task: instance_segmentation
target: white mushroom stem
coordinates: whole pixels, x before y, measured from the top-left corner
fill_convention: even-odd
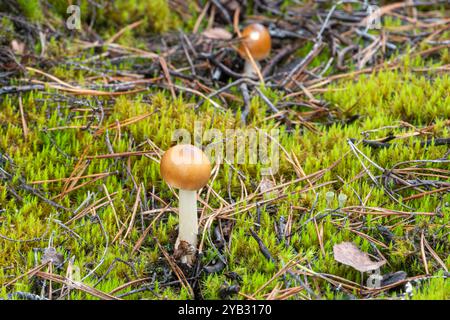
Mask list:
[[[195,191],[179,189],[179,236],[177,242],[179,245],[180,241],[184,241],[196,248],[197,244],[198,228],[197,205],[197,192]]]
[[[257,72],[254,67],[251,61],[247,59],[245,60],[244,71],[244,76],[251,77],[249,78],[255,77],[257,76]],[[261,67],[258,61],[255,60],[254,62],[259,69],[261,69]]]

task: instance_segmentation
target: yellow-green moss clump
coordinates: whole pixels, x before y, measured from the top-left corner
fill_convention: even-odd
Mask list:
[[[24,94],[22,98],[26,108],[30,136],[24,140],[16,96],[7,96],[1,105],[0,122],[0,150],[14,159],[14,166],[2,159],[2,167],[13,175],[12,180],[0,183],[0,209],[5,210],[0,217],[0,234],[13,240],[0,239],[2,248],[0,282],[4,283],[36,266],[32,248],[47,246],[49,235],[53,237],[54,246],[67,257],[75,256],[75,265],[84,270],[97,264],[105,252],[104,261],[95,273],[103,275],[116,258],[131,262],[138,277],[162,276],[164,272],[157,257],[161,255],[153,236],[169,251],[173,250],[178,218],[176,214],[169,212],[153,225],[139,252],[131,253],[131,249],[141,235],[140,222],[130,231],[125,243],[111,242],[129,216],[136,197],[132,175],[144,188],[144,193],[155,192],[172,206],[176,206],[175,198],[159,175],[159,164],[150,157],[138,156],[125,161],[112,158],[90,160],[83,175],[110,172],[106,178],[91,182],[92,178],[83,179],[76,184],[88,183],[57,201],[65,207],[78,208],[86,199],[88,192],[95,192],[93,200],[105,204],[105,189],[112,195],[114,206],[104,205],[95,209],[104,229],[88,215],[71,223],[72,213],[54,208],[21,187],[21,183],[69,177],[82,152],[88,147],[90,156],[109,153],[104,133],[96,138],[84,127],[92,115],[89,111],[70,111],[68,102],[52,102],[40,92]],[[358,138],[361,132],[398,124],[401,120],[419,126],[435,123],[434,136],[449,137],[448,116],[450,78],[446,74],[431,80],[416,74],[387,71],[363,77],[356,81],[337,82],[323,97],[337,113],[351,109],[361,117],[351,124],[326,126],[317,123],[318,133],[299,127],[290,132],[281,131],[280,144],[296,156],[307,174],[329,166],[349,151],[348,138]],[[347,205],[356,205],[364,198],[367,206],[380,206],[403,210],[402,206],[388,199],[385,193],[365,179],[351,180],[363,170],[361,162],[350,153],[329,173],[324,176],[323,182],[329,182],[339,177],[339,181],[314,192],[296,193],[272,206],[262,207],[259,236],[275,258],[285,263],[297,256],[314,271],[340,276],[358,283],[361,274],[333,261],[333,244],[343,241],[353,241],[366,252],[372,249],[368,239],[340,227],[328,216],[318,221],[324,245],[321,250],[316,226],[309,220],[310,215],[292,207],[315,207],[316,214],[328,207],[324,194],[330,190],[347,194]],[[113,126],[107,132],[115,153],[151,149],[148,140],[164,150],[171,145],[171,136],[175,129],[184,128],[192,132],[194,122],[201,116],[203,129],[216,128],[223,132],[239,125],[232,110],[221,112],[208,103],[195,110],[190,104],[199,100],[180,97],[174,102],[167,92],[150,91],[139,95],[118,97],[108,108],[102,127],[145,114],[153,115],[119,130]],[[242,292],[251,294],[267,282],[282,267],[279,262],[266,261],[248,230],[254,226],[256,211],[252,210],[233,216],[234,226],[230,247],[224,253],[229,265],[222,273],[201,276],[204,298],[218,298],[221,285],[228,280],[224,272],[233,271],[240,275]],[[420,255],[413,243],[415,229],[399,227],[390,229],[397,240],[379,249],[390,263],[382,268],[382,273],[403,270],[411,276],[424,273]],[[380,166],[388,168],[400,161],[415,159],[436,159],[443,156],[447,146],[420,147],[415,137],[398,142],[398,147],[376,150],[360,145],[361,150]],[[211,186],[225,200],[230,196],[239,202],[243,183],[250,193],[260,181],[260,167],[246,163],[233,168],[224,164]],[[441,226],[448,223],[449,207],[438,197],[433,196],[407,202],[419,211],[431,212],[440,207],[443,215],[432,217],[415,217],[416,228],[423,226],[440,241],[433,249],[449,265],[448,248],[449,237]],[[125,263],[116,263],[115,267],[95,288],[109,292],[124,282],[124,277],[135,277],[134,272]],[[255,106],[247,126],[269,130],[276,126],[273,120],[265,121],[266,106],[255,96],[251,102]],[[430,281],[424,280],[414,298],[447,297],[448,285],[437,279]],[[185,289],[161,287],[156,283],[153,290],[158,296],[149,291],[131,295],[126,298],[151,298],[163,297],[182,299],[190,297]],[[367,216],[365,234],[381,241],[378,226],[398,224],[399,218]],[[291,214],[293,223],[289,247],[279,242],[273,225]],[[282,153],[276,181],[289,181],[297,177],[288,159]],[[50,200],[60,194],[65,181],[40,183],[39,188]],[[344,298],[345,294],[334,291],[328,282],[317,280],[327,298]],[[373,138],[386,136],[390,132],[409,134],[414,128],[389,128],[373,133]],[[217,251],[206,242],[203,262],[207,263],[217,257]],[[31,290],[32,282],[26,277],[17,282],[13,289],[23,291]],[[283,281],[280,277],[256,296],[261,297]],[[429,258],[429,272],[439,274],[440,265]],[[285,194],[305,188],[306,184],[287,186]],[[217,197],[210,197],[209,205],[217,209],[222,203]],[[130,167],[130,176],[119,176],[116,172],[123,172],[123,164]],[[80,292],[72,291],[71,298],[93,298]],[[89,277],[83,281],[91,286],[97,283],[97,277]],[[21,201],[12,196],[10,187],[17,191]],[[151,200],[142,198],[145,206],[151,206]],[[64,77],[64,73],[53,70],[54,74]],[[74,233],[69,232],[61,223],[65,223]],[[267,94],[274,97],[277,93],[269,90]],[[244,208],[243,204],[236,207],[236,212]]]

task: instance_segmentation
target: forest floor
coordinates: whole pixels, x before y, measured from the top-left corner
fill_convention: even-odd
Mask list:
[[[0,7],[0,299],[450,299],[449,267],[450,263],[450,8],[447,1],[379,3],[381,18],[373,20],[362,3],[342,3],[334,7],[330,1],[100,1],[80,1],[81,23],[72,30],[65,1],[5,0]],[[221,148],[240,134],[258,134],[260,143],[266,142],[276,170],[265,176],[265,164],[252,162],[252,152],[245,148],[245,160],[230,159],[215,163],[209,184],[199,191],[199,251],[194,266],[182,265],[173,254],[178,230],[177,193],[160,178],[159,158],[174,143],[173,136],[180,128],[200,139],[204,148],[211,144],[204,133],[213,128]],[[239,30],[257,21],[270,29],[273,49],[269,57],[261,62],[261,72],[256,79],[242,76],[243,61],[236,51]],[[358,255],[381,267],[368,273],[351,267]],[[347,241],[356,245],[343,253],[347,263],[335,260],[339,245]]]

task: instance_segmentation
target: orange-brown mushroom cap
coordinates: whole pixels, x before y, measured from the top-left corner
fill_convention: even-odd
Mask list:
[[[244,28],[242,32],[242,43],[238,46],[238,51],[242,58],[247,59],[247,54],[245,48],[245,44],[250,52],[253,58],[258,61],[264,59],[269,55],[271,48],[271,37],[267,28],[260,24],[256,23],[255,24],[251,24]]]
[[[209,160],[202,150],[192,145],[186,144],[180,144],[168,149],[163,156],[160,162],[160,170],[162,178],[171,186],[179,189],[188,190],[198,190],[208,183],[211,172],[211,165]]]

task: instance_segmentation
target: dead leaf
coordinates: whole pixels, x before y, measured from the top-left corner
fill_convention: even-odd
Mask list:
[[[232,34],[228,31],[226,29],[220,28],[211,28],[202,32],[202,35],[208,38],[218,40],[228,40],[232,39]]]
[[[400,283],[407,278],[407,273],[404,271],[398,271],[394,273],[390,273],[383,275],[381,282],[381,285],[382,287],[394,284],[395,283]]]
[[[354,244],[350,242],[344,242],[333,246],[333,250],[334,254],[334,259],[339,262],[352,267],[357,270],[361,272],[365,272],[377,269],[386,263],[386,261],[377,261],[379,262],[372,261],[367,253],[363,252]]]

